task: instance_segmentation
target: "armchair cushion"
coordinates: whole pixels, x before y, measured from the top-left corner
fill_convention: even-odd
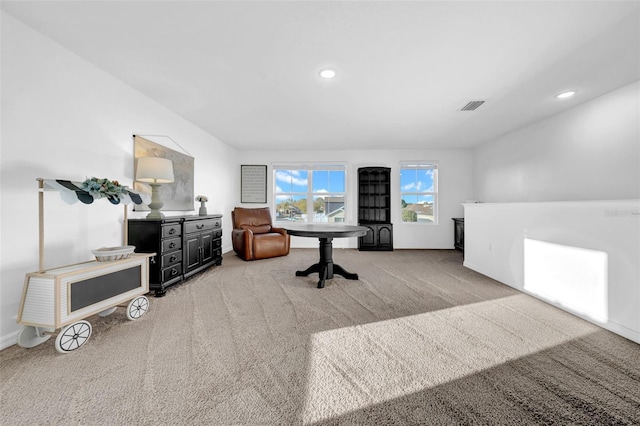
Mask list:
[[[253,233],[254,234],[261,234],[268,233],[272,229],[271,225],[263,225],[257,226],[245,225],[241,225],[240,229],[250,229]]]
[[[234,228],[241,228],[244,226],[256,226],[267,225],[271,226],[272,222],[270,210],[268,207],[262,208],[244,208],[236,207],[232,213],[234,224]]]

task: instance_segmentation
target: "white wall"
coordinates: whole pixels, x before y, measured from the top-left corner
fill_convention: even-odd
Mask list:
[[[617,201],[590,201],[465,204],[465,266],[550,303],[640,343],[640,200],[621,200]]]
[[[357,168],[369,166],[383,166],[392,168],[392,213],[394,248],[401,249],[416,248],[453,249],[453,217],[461,217],[463,213],[462,203],[472,197],[472,165],[471,152],[467,150],[390,150],[356,151],[351,150],[335,151],[324,150],[310,151],[244,151],[240,153],[240,163],[245,164],[268,164],[268,205],[273,209],[273,164],[291,162],[346,162],[348,166],[347,175],[347,224],[357,224]],[[439,188],[438,208],[439,220],[438,225],[429,225],[401,222],[401,202],[399,194],[399,165],[401,161],[418,161],[420,160],[438,162]],[[316,247],[318,242],[308,238],[292,237],[292,247]],[[334,247],[357,247],[357,238],[334,240]],[[260,205],[248,204],[244,207],[257,207]]]
[[[640,198],[640,81],[626,86],[550,118],[477,147],[474,151],[474,176],[476,199],[486,202],[628,199]]]
[[[525,291],[635,341],[640,342],[640,179],[640,82],[636,82],[550,118],[477,147],[474,151],[474,175],[477,199],[487,203],[465,205],[465,265],[515,288]]]
[[[133,134],[169,136],[195,158],[194,193],[209,195],[208,209],[210,213],[222,213],[225,236],[230,234],[229,210],[239,201],[238,163],[236,151],[188,122],[8,15],[1,12],[2,50],[1,87],[2,91],[1,174],[0,348],[15,343],[16,334],[20,327],[15,323],[25,274],[38,269],[38,240],[37,177],[81,180],[92,176],[109,178],[131,185],[133,180]],[[122,244],[123,209],[106,203],[68,205],[61,202],[56,193],[45,193],[45,267],[51,267],[91,260],[91,249]],[[223,239],[223,249],[230,250],[230,237]],[[168,215],[194,214],[190,212],[164,212]],[[179,150],[175,145],[168,148]]]

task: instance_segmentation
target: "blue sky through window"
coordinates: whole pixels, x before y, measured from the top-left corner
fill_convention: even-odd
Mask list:
[[[434,192],[434,188],[433,169],[401,169],[400,180],[401,191],[404,193]],[[417,201],[410,201],[405,198],[405,201],[409,203]]]
[[[276,170],[276,193],[306,193],[308,189],[308,172],[305,170]]]
[[[337,193],[345,192],[345,171],[325,170],[315,170],[313,173],[313,193],[332,193],[339,192]]]
[[[308,191],[309,171],[303,170],[277,170],[275,175],[276,183],[276,193],[305,193]],[[345,172],[332,170],[312,170],[313,186],[312,192],[316,193],[341,193],[345,192]]]

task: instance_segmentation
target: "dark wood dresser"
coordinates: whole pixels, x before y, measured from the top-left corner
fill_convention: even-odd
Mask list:
[[[454,224],[454,248],[463,252],[464,252],[464,218],[453,218]]]
[[[166,288],[183,280],[214,265],[221,265],[222,261],[222,215],[210,215],[206,216],[185,216],[167,217],[160,219],[128,219],[128,243],[136,247],[135,252],[142,253],[156,253],[155,257],[151,259],[149,274],[149,288],[155,291],[156,296],[163,296],[166,292]]]

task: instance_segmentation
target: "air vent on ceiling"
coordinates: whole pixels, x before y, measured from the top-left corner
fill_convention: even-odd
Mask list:
[[[482,105],[486,101],[482,100],[472,100],[474,101],[470,101],[459,111],[473,111],[475,110]]]

